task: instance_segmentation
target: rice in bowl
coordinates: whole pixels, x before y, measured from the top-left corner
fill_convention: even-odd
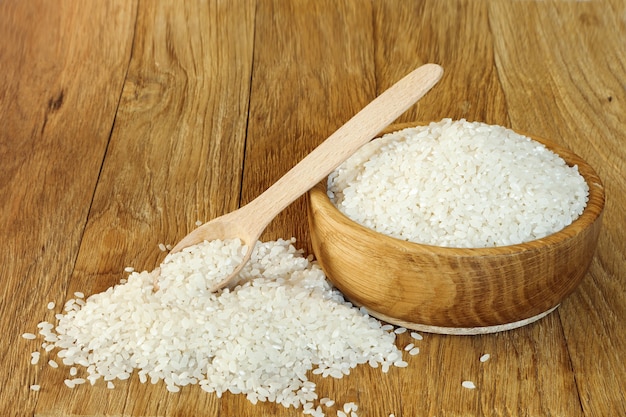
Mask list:
[[[449,247],[486,247],[512,245],[541,238],[557,231],[572,223],[583,211],[588,200],[589,188],[575,166],[569,167],[563,159],[540,143],[504,127],[477,122],[445,120],[424,126],[411,127],[387,134],[369,143],[332,173],[328,180],[328,196],[340,211],[363,226],[395,238],[418,243]]]
[[[330,280],[348,299],[382,320],[412,329],[438,333],[461,334],[491,333],[523,326],[547,315],[577,287],[589,268],[598,241],[604,204],[604,189],[601,180],[590,165],[576,154],[544,138],[522,135],[500,126],[445,119],[427,126],[416,123],[393,125],[309,192],[308,217],[312,247],[319,263]]]

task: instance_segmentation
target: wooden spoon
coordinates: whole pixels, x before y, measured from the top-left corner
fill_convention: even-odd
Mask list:
[[[343,162],[425,95],[441,78],[443,70],[438,64],[426,64],[411,72],[371,102],[335,132],[262,194],[246,205],[232,212],[216,218],[200,226],[187,235],[169,253],[175,253],[186,247],[206,241],[232,239],[239,238],[247,247],[247,251],[242,261],[233,272],[213,287],[212,292],[225,287],[240,271],[251,256],[253,249],[261,234],[273,218],[294,201],[326,177]],[[159,287],[155,279],[155,290]]]

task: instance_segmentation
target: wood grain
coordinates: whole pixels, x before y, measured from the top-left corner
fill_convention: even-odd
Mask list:
[[[626,6],[622,0],[571,1],[401,0],[339,2],[262,0],[153,2],[7,1],[0,2],[0,195],[0,235],[6,242],[0,265],[0,328],[5,336],[0,343],[0,414],[8,416],[237,416],[296,416],[302,413],[273,404],[250,405],[243,396],[225,395],[221,400],[188,386],[178,394],[168,394],[162,385],[141,384],[134,377],[110,390],[101,384],[70,390],[61,385],[68,369],[29,365],[29,354],[39,346],[19,337],[43,319],[53,320],[45,304],[53,299],[59,305],[75,291],[98,292],[119,281],[125,266],[151,270],[163,257],[157,243],[174,243],[196,225],[249,202],[379,93],[421,63],[437,62],[447,71],[436,90],[401,117],[401,121],[464,118],[500,124],[553,140],[588,160],[604,182],[607,198],[598,251],[582,284],[555,312],[535,324],[510,332],[472,337],[424,335],[420,354],[408,359],[410,367],[385,373],[362,366],[342,380],[315,378],[320,396],[359,403],[359,416],[613,416],[626,415],[624,356],[626,352],[626,286],[625,198],[626,140]],[[268,228],[263,239],[296,237],[305,251],[310,249],[303,198],[286,209]],[[462,389],[462,380],[474,380],[477,390]],[[401,347],[412,341],[407,333],[397,337]],[[28,390],[33,382],[43,385],[39,394]],[[493,355],[487,363],[477,361],[484,352]]]
[[[39,321],[52,318],[45,305],[51,300],[61,304],[65,298],[100,169],[106,149],[130,55],[135,3],[123,1],[95,4],[66,3],[61,7],[46,1],[20,2],[0,2],[0,40],[0,66],[4,74],[0,82],[0,194],[3,200],[0,215],[0,235],[6,243],[0,273],[2,281],[0,309],[3,339],[0,351],[0,367],[3,371],[0,377],[0,416],[31,415],[39,397],[29,390],[29,385],[38,383],[47,375],[44,365],[28,366],[30,353],[40,347],[19,337],[24,332],[34,332]],[[95,47],[101,43],[111,45],[105,50]]]
[[[252,80],[252,92],[242,199],[243,204],[249,202],[284,174],[289,169],[377,95],[372,64],[373,44],[371,26],[358,23],[372,20],[370,5],[345,2],[261,1],[258,6],[258,22],[266,23],[256,27],[254,69]],[[308,250],[305,199],[301,197],[271,223],[261,239],[268,239],[296,237]]]
[[[393,1],[374,2],[375,12],[374,16],[376,77],[379,92],[388,86],[389,82],[408,70],[419,62],[436,62],[446,69],[441,83],[445,85],[427,96],[413,109],[405,114],[399,121],[436,120],[446,117],[504,125],[509,125],[505,96],[494,64],[494,40],[490,30],[489,10],[485,1],[458,0],[443,2],[432,0],[418,2]]]

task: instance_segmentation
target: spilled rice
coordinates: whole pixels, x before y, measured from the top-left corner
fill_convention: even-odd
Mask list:
[[[228,272],[245,249],[239,241],[207,242],[166,257],[158,275],[159,291],[153,291],[154,273],[131,271],[122,283],[87,298],[77,291],[65,304],[63,313],[56,314],[54,323],[45,321],[38,324],[38,334],[24,333],[23,338],[40,342],[50,366],[70,369],[64,383],[69,389],[85,384],[105,383],[108,389],[114,389],[116,381],[129,379],[134,372],[142,383],[164,383],[169,392],[177,392],[186,385],[198,384],[202,390],[220,396],[226,392],[244,395],[252,403],[268,401],[302,409],[302,413],[322,417],[333,405],[348,416],[357,416],[358,406],[353,402],[335,406],[335,400],[325,397],[318,401],[316,385],[306,377],[309,372],[325,377],[342,378],[358,365],[367,364],[386,372],[392,367],[408,366],[402,355],[409,353],[396,347],[396,337],[407,330],[385,325],[345,301],[342,295],[328,283],[320,267],[294,248],[292,240],[257,243],[251,259],[232,286],[217,293],[209,292],[214,277]],[[31,391],[45,390],[45,384],[31,384]],[[32,352],[31,363],[38,363],[41,352]]]

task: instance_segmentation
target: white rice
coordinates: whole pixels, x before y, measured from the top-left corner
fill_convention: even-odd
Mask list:
[[[474,382],[467,380],[462,382],[462,386],[467,389],[475,389],[476,387],[474,383]]]
[[[408,367],[408,362],[401,360],[399,360],[394,362],[394,366],[401,368],[403,368]]]
[[[323,398],[320,400],[320,404],[327,407],[332,407],[334,404],[335,406],[335,401],[329,398]]]
[[[344,412],[348,413],[352,411],[357,411],[358,409],[358,407],[356,403],[352,402],[348,402],[344,404],[343,407]]]
[[[221,396],[226,391],[244,395],[253,403],[269,401],[288,407],[304,407],[310,415],[324,416],[321,405],[312,405],[317,400],[316,385],[307,378],[308,372],[339,378],[349,374],[350,370],[361,364],[380,365],[385,372],[392,366],[406,366],[400,350],[396,347],[393,326],[383,329],[381,323],[345,301],[341,294],[328,283],[320,267],[306,258],[293,246],[294,240],[281,240],[256,244],[251,259],[240,274],[236,285],[216,293],[206,291],[217,276],[228,272],[237,253],[244,249],[239,242],[205,243],[176,254],[170,254],[159,268],[159,291],[153,291],[154,273],[132,271],[126,282],[88,297],[82,305],[71,299],[65,313],[56,315],[57,325],[43,322],[38,325],[40,332],[57,351],[57,355],[69,369],[70,377],[63,382],[71,389],[88,381],[91,385],[103,379],[111,390],[116,379],[127,380],[134,371],[142,383],[163,381],[170,392],[177,392],[186,385],[197,384],[205,391]],[[350,414],[357,411],[356,403],[346,403]],[[325,403],[329,408],[335,402],[327,397]],[[79,367],[86,378],[76,378]]]
[[[490,358],[490,354],[483,354],[479,359],[481,363],[487,362]]]
[[[588,186],[576,167],[570,167],[557,155],[541,144],[504,127],[460,120],[445,119],[427,126],[411,128],[388,134],[367,144],[332,173],[328,180],[328,195],[340,211],[360,224],[384,234],[408,241],[447,247],[485,247],[511,245],[544,237],[567,226],[583,212],[588,200]]]
[[[423,340],[423,336],[420,334],[416,332],[411,332],[410,335],[413,339],[418,340]]]

